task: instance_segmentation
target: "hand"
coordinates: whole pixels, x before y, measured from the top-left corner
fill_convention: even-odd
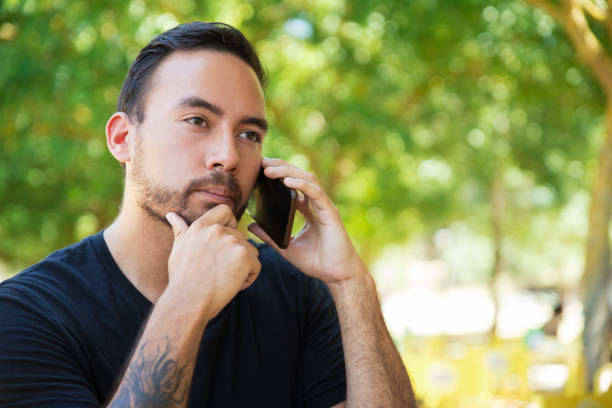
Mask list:
[[[365,266],[357,254],[342,223],[337,209],[320,186],[315,176],[280,159],[273,159],[263,158],[262,163],[265,175],[270,178],[282,178],[285,185],[300,192],[296,207],[298,211],[304,215],[306,222],[303,228],[296,236],[292,237],[286,249],[280,249],[257,224],[250,224],[248,230],[270,245],[291,263],[307,275],[317,278],[328,284],[338,283],[349,279],[365,271]]]
[[[173,229],[174,241],[168,264],[169,283],[167,289],[178,291],[183,298],[192,298],[194,304],[203,308],[208,319],[213,318],[224,308],[239,291],[245,289],[255,281],[261,268],[257,249],[247,241],[245,236],[236,230],[237,222],[229,206],[221,203],[205,213],[189,226],[178,214],[170,212],[166,216]]]

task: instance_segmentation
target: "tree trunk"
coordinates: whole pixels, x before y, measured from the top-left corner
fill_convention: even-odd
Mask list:
[[[593,388],[593,375],[602,363],[609,361],[610,349],[607,342],[610,325],[610,306],[607,300],[610,283],[610,263],[609,232],[610,212],[612,200],[612,57],[591,29],[587,16],[605,26],[609,36],[612,35],[612,1],[608,0],[607,8],[598,2],[571,0],[552,1],[546,0],[525,0],[530,4],[543,9],[561,25],[575,49],[578,57],[585,66],[589,68],[607,96],[606,105],[606,127],[604,144],[600,153],[596,178],[591,194],[585,268],[582,282],[585,324],[583,335],[583,343],[589,389]]]
[[[585,325],[583,335],[583,346],[588,378],[589,389],[592,389],[594,372],[603,364],[610,360],[610,351],[607,342],[607,333],[610,327],[610,306],[608,302],[608,296],[610,284],[610,263],[609,230],[610,211],[612,203],[612,100],[608,99],[606,109],[606,130],[605,141],[599,156],[598,171],[591,193],[591,199],[589,213],[589,225],[586,249],[586,259],[583,277],[583,290]]]

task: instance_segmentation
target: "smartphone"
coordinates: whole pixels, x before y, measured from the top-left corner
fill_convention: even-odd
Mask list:
[[[287,248],[291,236],[296,207],[297,193],[294,189],[289,188],[285,186],[281,179],[271,179],[266,177],[262,168],[260,172],[253,191],[247,206],[247,210],[251,216],[280,248]]]

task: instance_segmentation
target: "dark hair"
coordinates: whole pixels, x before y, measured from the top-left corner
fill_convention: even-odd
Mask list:
[[[240,31],[228,24],[217,22],[206,23],[198,21],[179,25],[159,35],[142,49],[132,64],[122,87],[118,100],[117,111],[124,112],[132,119],[136,119],[138,124],[144,120],[144,107],[145,97],[150,85],[150,79],[156,67],[173,52],[179,50],[185,51],[201,49],[207,49],[230,53],[240,58],[254,70],[262,87],[265,86],[266,76],[259,59],[253,47]]]

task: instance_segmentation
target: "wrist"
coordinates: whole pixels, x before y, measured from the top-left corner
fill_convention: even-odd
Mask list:
[[[376,293],[376,286],[373,278],[361,261],[352,275],[348,278],[329,283],[326,283],[335,300],[340,297],[352,297],[356,295],[358,296],[370,292]]]
[[[176,286],[169,284],[156,302],[155,307],[163,307],[173,311],[176,317],[186,322],[191,321],[196,322],[204,327],[213,318],[209,314],[210,308],[205,296],[200,293],[197,297],[187,292],[184,287]]]

